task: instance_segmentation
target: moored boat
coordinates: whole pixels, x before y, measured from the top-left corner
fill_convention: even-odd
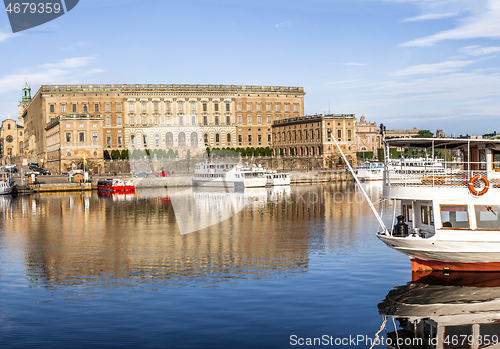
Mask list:
[[[10,194],[13,190],[15,185],[13,180],[11,176],[7,173],[1,173],[0,176],[0,195]]]
[[[411,263],[412,271],[433,270],[478,271],[500,271],[500,140],[482,139],[477,140],[441,138],[437,139],[386,139],[384,148],[395,147],[415,147],[426,148],[432,151],[436,149],[452,150],[461,156],[454,161],[442,162],[443,170],[434,168],[419,171],[402,173],[388,167],[388,160],[385,164],[386,168],[384,178],[384,197],[399,202],[399,214],[394,214],[393,221],[398,220],[391,232],[386,229],[376,236],[388,246],[409,256]]]
[[[97,187],[99,191],[113,192],[134,192],[135,190],[135,186],[133,182],[134,181],[129,180],[117,179],[106,179],[104,180],[99,180],[97,184]]]
[[[267,181],[266,170],[260,165],[244,166],[238,163],[229,163],[206,161],[208,162],[198,163],[196,165],[194,174],[192,178],[193,184],[199,186],[232,188],[239,187],[247,188],[248,187],[264,187]]]
[[[289,173],[286,173],[272,170],[268,170],[267,172],[266,170],[266,176],[267,180],[266,182],[266,186],[275,186],[286,185],[290,185],[290,177]]]

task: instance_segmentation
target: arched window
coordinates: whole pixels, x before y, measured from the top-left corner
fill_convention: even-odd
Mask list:
[[[145,133],[143,136],[143,141],[144,147],[147,147],[147,136]]]
[[[229,145],[231,142],[231,135],[229,132],[227,135],[227,139],[226,140]]]
[[[11,123],[7,124],[8,129],[10,130],[11,128],[11,124],[9,124]]]
[[[205,145],[208,145],[208,134],[204,134],[204,141]]]
[[[24,147],[24,145],[22,141],[19,143],[19,149],[20,153],[23,153]]]
[[[160,137],[159,134],[156,134],[155,137],[155,145],[158,149],[160,141]]]
[[[197,147],[198,145],[198,137],[196,132],[192,132],[191,135],[191,146],[193,147]]]
[[[130,145],[133,149],[135,146],[135,135],[131,135],[130,140]]]
[[[181,146],[185,146],[186,144],[186,137],[184,132],[180,132],[178,135],[178,145]]]
[[[215,136],[215,142],[218,143],[220,142],[220,135],[217,133]]]
[[[169,133],[166,133],[166,146],[169,147],[173,146],[173,134],[171,132],[167,132]]]

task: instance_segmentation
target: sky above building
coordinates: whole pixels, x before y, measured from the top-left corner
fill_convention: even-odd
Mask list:
[[[500,130],[498,115],[500,108],[500,0],[209,0],[157,1],[139,0],[80,0],[79,4],[70,12],[50,22],[12,35],[6,12],[0,13],[0,121],[10,116],[17,119],[17,107],[26,78],[34,96],[41,84],[216,84],[294,86],[305,87],[305,114],[326,113],[353,113],[391,129],[414,128],[435,130],[443,129],[446,135],[477,134]]]

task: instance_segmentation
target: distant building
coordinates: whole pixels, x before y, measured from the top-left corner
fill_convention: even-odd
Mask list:
[[[438,129],[436,132],[435,137],[438,138],[443,138],[445,137],[444,133],[442,129]]]
[[[304,91],[302,87],[218,85],[165,85],[161,84],[107,85],[42,85],[33,98],[26,83],[19,108],[26,131],[24,147],[42,163],[53,163],[56,168],[66,166],[71,159],[78,161],[84,152],[88,160],[97,161],[102,158],[101,146],[108,151],[128,149],[173,149],[178,151],[181,157],[189,151],[193,155],[198,152],[204,152],[205,147],[272,147],[271,125],[273,121],[296,117],[303,114]],[[59,159],[54,158],[59,150]],[[97,141],[93,136],[97,130]],[[69,122],[71,118],[76,122]]]
[[[341,156],[332,138],[334,136],[348,159],[354,166],[356,163],[356,137],[355,124],[356,120],[354,114],[322,114],[279,120],[275,121],[272,126],[273,140],[273,151],[275,155],[282,154],[286,156],[321,156],[323,159],[323,167],[331,167],[344,166]]]
[[[358,123],[357,121],[355,126],[356,130],[356,143],[358,152],[372,151],[375,157],[378,149],[382,147],[381,142],[381,136],[377,127],[377,122],[367,122],[364,115],[362,115]]]
[[[396,129],[392,130],[386,129],[386,138],[411,138],[414,136],[418,135],[419,130],[415,127],[413,129],[409,130],[400,129]]]
[[[16,121],[12,119],[7,119],[3,121],[0,130],[0,157],[5,157],[18,156],[24,153],[24,127],[16,124]]]

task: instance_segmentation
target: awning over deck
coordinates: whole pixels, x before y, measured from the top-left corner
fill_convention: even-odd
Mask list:
[[[387,145],[394,147],[409,147],[416,148],[455,149],[467,147],[469,145],[471,146],[486,145],[487,148],[500,150],[500,139],[465,139],[443,138],[396,138],[392,139],[386,139]]]

